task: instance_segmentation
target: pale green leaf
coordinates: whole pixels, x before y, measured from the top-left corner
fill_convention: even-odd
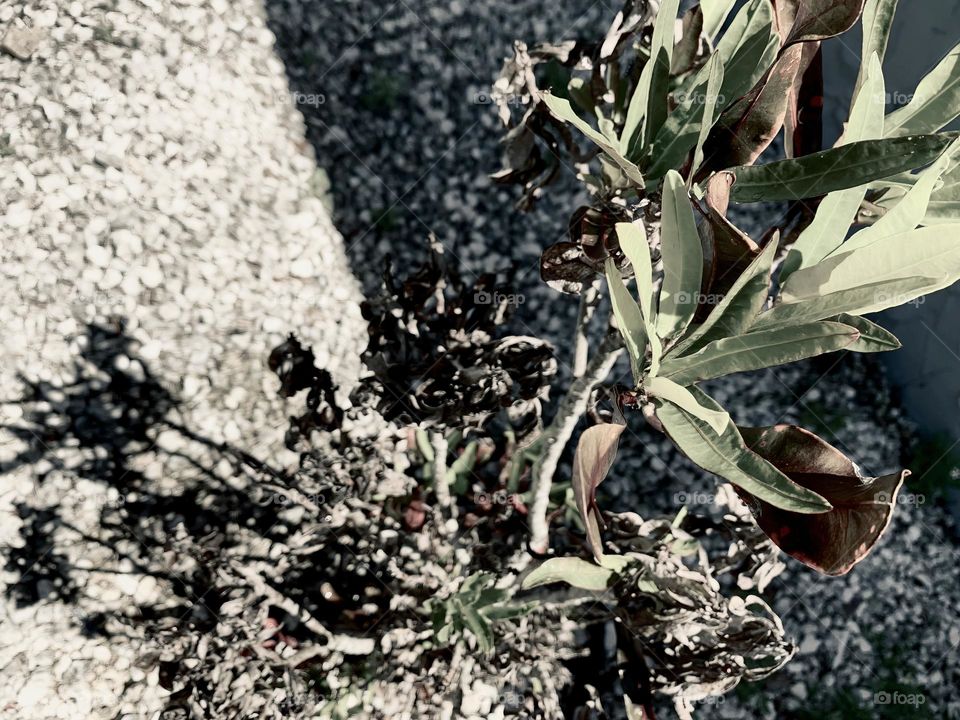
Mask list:
[[[639,305],[645,326],[647,338],[651,351],[651,363],[648,371],[652,376],[657,374],[662,353],[662,343],[656,334],[654,322],[655,318],[654,307],[653,270],[646,234],[642,227],[632,223],[618,223],[616,227],[620,246],[633,267],[637,289]]]
[[[718,435],[722,434],[731,423],[729,416],[722,408],[706,407],[700,404],[691,389],[682,386],[671,380],[662,377],[646,378],[645,387],[650,396],[666,401],[679,408],[689,415],[701,421]]]
[[[901,280],[869,283],[856,288],[819,295],[794,302],[777,304],[770,310],[759,315],[752,329],[756,331],[797,325],[832,317],[842,313],[855,315],[882,310],[901,305],[936,287],[940,280],[917,276]]]
[[[790,249],[781,269],[781,283],[796,270],[813,265],[828,255],[842,244],[866,194],[867,185],[859,186],[830,193],[821,203],[812,222],[801,233]],[[866,65],[866,81],[858,91],[840,144],[882,138],[885,108],[885,87],[879,55],[873,54]]]
[[[636,158],[638,154],[638,145],[642,146],[645,140],[658,130],[657,118],[647,118],[648,111],[651,107],[662,108],[657,114],[665,114],[666,102],[666,87],[662,80],[664,68],[668,77],[672,61],[676,22],[679,11],[679,0],[662,0],[655,20],[650,51],[650,58],[643,68],[636,88],[628,106],[619,148],[620,152],[628,158]],[[656,124],[651,130],[644,130],[644,125],[650,126]],[[664,97],[658,97],[662,91]]]
[[[648,340],[645,323],[639,306],[626,287],[619,271],[611,257],[605,260],[605,271],[613,312],[629,356],[635,382],[640,383]]]
[[[862,185],[877,179],[925,166],[937,158],[956,137],[955,133],[942,133],[935,135],[922,135],[856,142],[797,158],[750,166],[740,166],[730,169],[737,179],[732,189],[732,199],[737,202],[749,202],[802,199]]]
[[[712,40],[718,35],[729,15],[737,5],[737,0],[701,0],[700,5],[703,16],[703,33]]]
[[[769,240],[767,244],[738,279],[701,325],[668,352],[668,355],[679,356],[695,352],[708,343],[722,338],[741,334],[747,331],[763,308],[769,294],[772,261],[776,254],[779,240],[778,234]]]
[[[848,346],[859,338],[859,332],[850,326],[834,322],[822,321],[805,325],[773,330],[753,332],[712,342],[696,353],[685,357],[665,360],[661,369],[661,377],[669,379],[681,385],[690,385],[701,381],[736,373],[772,367],[836,351]]]
[[[768,0],[754,0],[742,8],[718,44],[714,53],[723,67],[723,77],[720,91],[717,95],[717,107],[722,109],[749,90],[775,60],[780,44],[773,27],[773,19]],[[662,177],[667,170],[679,168],[697,141],[701,130],[708,91],[710,68],[708,63],[686,79],[674,95],[677,106],[670,114],[651,144],[648,179],[651,183]]]
[[[863,32],[861,58],[870,58],[875,52],[880,62],[884,59],[898,0],[867,0],[862,17]],[[856,87],[860,88],[866,79],[865,74],[868,65],[864,63],[861,66]]]
[[[599,592],[607,589],[616,575],[615,571],[575,557],[549,558],[530,573],[522,582],[522,588],[526,590],[552,583],[562,582],[580,589]]]
[[[657,402],[657,416],[671,439],[688,458],[703,469],[719,476],[777,507],[801,513],[818,513],[828,511],[832,505],[819,495],[798,485],[767,461],[747,449],[736,425],[730,421],[722,434],[716,435],[709,425],[682,407],[664,398]],[[722,412],[722,408],[711,398],[696,387],[690,389],[698,406]]]
[[[575,113],[568,100],[553,95],[549,93],[544,93],[543,100],[552,114],[560,120],[571,124],[605,152],[608,157],[619,167],[630,180],[640,186],[644,186],[644,180],[639,168],[622,156],[618,149],[603,135],[592,127]]]
[[[462,613],[466,627],[476,636],[479,648],[484,654],[488,654],[493,651],[495,644],[493,633],[487,621],[473,605],[467,605],[462,608]]]
[[[664,275],[656,321],[657,335],[664,340],[682,334],[692,319],[696,309],[700,291],[703,266],[703,253],[691,202],[682,178],[676,171],[670,170],[664,178],[662,199],[661,250]]]
[[[921,228],[877,239],[868,246],[831,257],[812,267],[798,271],[789,278],[783,288],[782,297],[784,302],[793,302],[883,282],[889,282],[920,276],[930,277],[934,286],[924,291],[929,292],[948,286],[960,278],[960,245],[957,241],[960,224]],[[863,314],[874,310],[845,310],[851,314]],[[913,298],[905,297],[900,305]]]
[[[638,295],[639,303],[643,317],[647,320],[653,319],[653,271],[649,247],[644,228],[632,223],[616,223],[616,231],[620,246],[633,268]]]
[[[896,336],[880,326],[865,318],[847,314],[841,314],[831,319],[859,330],[860,336],[858,340],[844,349],[854,352],[865,353],[885,352],[899,349],[902,345]]]
[[[731,103],[752,88],[773,63],[780,45],[769,0],[751,0],[742,7],[716,46],[715,51],[723,66],[724,78],[722,86],[723,106]],[[771,45],[776,46],[771,53]]]
[[[691,181],[703,160],[703,147],[717,116],[717,106],[722,91],[723,73],[723,65],[718,55],[714,55],[708,62],[708,79],[701,127],[695,148],[694,156],[690,174]]]
[[[921,173],[914,185],[890,210],[874,224],[858,232],[832,253],[834,255],[868,246],[880,238],[913,230],[924,221],[933,194],[941,178],[948,168],[960,146],[960,139],[949,147],[934,164]]]
[[[897,137],[935,132],[947,125],[960,115],[960,44],[958,44],[947,55],[918,85],[910,102],[887,116],[885,126],[885,134],[889,137]]]

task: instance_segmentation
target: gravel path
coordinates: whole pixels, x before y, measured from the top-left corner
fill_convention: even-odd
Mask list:
[[[289,328],[300,332],[341,382],[353,378],[364,331],[357,308],[359,282],[372,287],[386,253],[413,258],[432,230],[471,272],[516,265],[524,324],[555,336],[576,305],[539,284],[535,265],[541,248],[561,235],[577,194],[570,182],[557,186],[529,216],[511,211],[515,192],[490,185],[486,174],[497,169],[495,113],[483,98],[513,39],[543,40],[601,31],[617,8],[605,2],[518,0],[371,3],[285,0],[186,2],[163,0],[0,3],[0,29],[36,27],[40,43],[28,61],[0,54],[0,325],[5,331],[0,357],[0,513],[0,539],[8,563],[0,578],[4,631],[0,646],[0,718],[149,718],[166,696],[142,638],[121,636],[109,617],[160,604],[171,578],[155,576],[133,562],[140,536],[131,531],[127,557],[85,541],[129,474],[173,495],[202,473],[228,480],[231,468],[218,443],[232,443],[281,465],[295,460],[281,448],[285,414],[263,360]],[[942,513],[931,504],[905,505],[882,547],[846,580],[824,580],[793,567],[776,587],[776,606],[801,648],[797,659],[767,685],[763,699],[749,689],[704,708],[699,717],[784,717],[805,708],[826,718],[848,695],[881,716],[877,700],[893,671],[899,692],[919,692],[938,717],[960,717],[959,559]],[[715,390],[740,420],[770,423],[782,418],[817,426],[875,473],[894,467],[905,450],[889,430],[901,423],[869,365],[845,364],[740,379]],[[618,465],[609,505],[675,508],[677,488],[710,494],[713,482],[677,460],[664,442],[645,434]],[[132,377],[140,400],[117,419],[116,379]],[[328,218],[327,175],[318,172],[314,153],[331,178],[336,232]],[[675,469],[668,490],[649,493],[668,466]],[[191,433],[158,429],[157,416],[172,418]],[[71,442],[59,442],[64,421],[72,428]]]
[[[114,437],[98,437],[97,423],[116,408],[96,403],[118,369],[155,389],[146,404],[171,408],[173,418],[209,441],[233,443],[284,464],[296,458],[283,450],[284,412],[264,359],[291,328],[301,330],[323,364],[344,381],[357,374],[357,352],[365,333],[356,304],[359,296],[315,175],[316,165],[257,0],[198,2],[0,2],[0,34],[10,28],[35,27],[40,43],[28,61],[0,54],[0,325],[4,330],[0,358],[0,473],[0,543],[9,562],[0,579],[3,637],[0,641],[0,718],[150,718],[164,695],[155,670],[138,668],[139,638],[109,637],[101,619],[113,612],[128,613],[164,598],[164,584],[102,548],[79,541],[82,533],[94,531],[102,505],[116,501],[125,474],[139,474],[172,493],[219,458],[209,447],[173,432],[121,425]],[[67,419],[82,440],[59,444],[57,426]],[[25,395],[41,403],[9,402]]]

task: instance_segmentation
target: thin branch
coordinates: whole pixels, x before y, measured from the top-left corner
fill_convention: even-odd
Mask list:
[[[580,303],[574,341],[574,350],[572,368],[572,378],[582,377],[586,371],[589,353],[589,343],[587,333],[588,328],[600,300],[599,282],[595,280],[590,284],[586,286],[580,296]]]
[[[327,640],[324,648],[329,651],[338,651],[347,655],[368,655],[373,651],[375,644],[373,638],[338,635],[332,633],[304,607],[272,586],[259,574],[253,569],[237,563],[231,563],[231,568],[249,582],[256,594],[266,598],[269,602],[296,618],[306,627],[318,636]],[[303,662],[305,657],[297,662]]]
[[[530,546],[536,552],[545,553],[549,547],[547,513],[553,477],[562,454],[580,418],[585,412],[590,394],[594,387],[605,379],[623,350],[622,341],[618,333],[614,332],[606,336],[582,376],[572,383],[558,410],[557,415],[543,436],[543,453],[533,468],[531,492],[532,501],[529,513],[531,537]]]

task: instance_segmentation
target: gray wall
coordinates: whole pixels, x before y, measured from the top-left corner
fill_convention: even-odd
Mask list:
[[[884,313],[878,320],[901,338],[905,348],[884,356],[891,371],[891,378],[901,389],[908,414],[930,433],[943,433],[955,440],[960,438],[960,288],[956,287],[924,298],[917,303]],[[900,0],[893,31],[884,66],[888,95],[897,106],[904,103],[903,96],[912,92],[918,82],[960,39],[960,0]],[[849,103],[859,61],[860,43],[859,28],[824,44],[824,59],[826,90],[826,142],[830,143],[838,137]]]

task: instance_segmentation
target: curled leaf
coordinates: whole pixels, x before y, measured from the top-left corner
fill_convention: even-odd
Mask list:
[[[857,466],[841,452],[814,434],[791,424],[764,428],[741,428],[741,433],[749,448],[772,464],[799,485],[825,497],[833,507],[827,512],[813,515],[796,513],[776,507],[740,490],[753,506],[758,525],[783,551],[819,572],[830,575],[843,575],[867,556],[889,524],[899,491],[904,480],[910,473],[906,470],[877,478],[864,477]]]
[[[587,543],[598,563],[602,562],[603,557],[600,533],[600,520],[595,498],[597,488],[607,475],[615,459],[620,436],[625,429],[624,425],[609,423],[589,427],[580,437],[573,461],[572,487],[576,504],[586,529]]]
[[[597,565],[576,557],[549,558],[534,570],[522,581],[522,589],[526,590],[550,583],[563,582],[582,590],[601,591],[607,589],[616,575],[613,569]]]

